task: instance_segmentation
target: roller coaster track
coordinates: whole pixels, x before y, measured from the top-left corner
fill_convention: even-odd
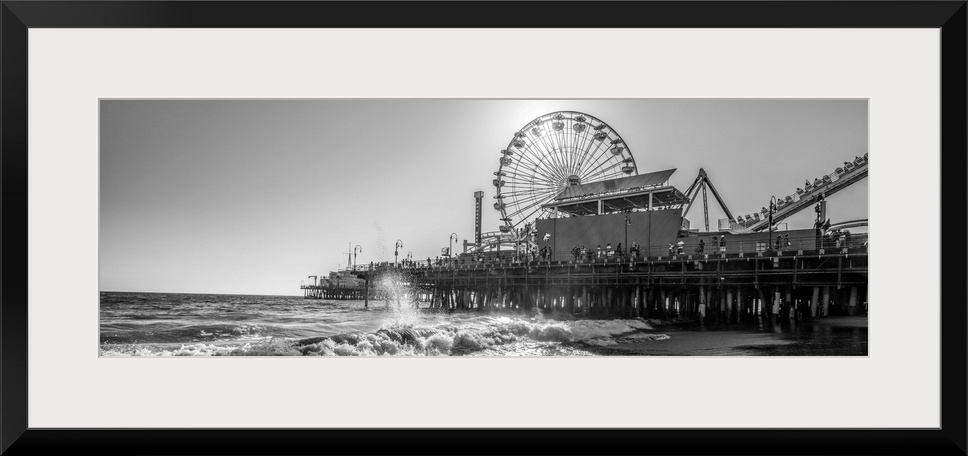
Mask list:
[[[471,253],[491,251],[501,250],[508,251],[513,251],[517,243],[521,242],[525,243],[529,242],[530,236],[518,236],[517,233],[508,233],[497,231],[483,233],[480,247],[469,245],[466,252]]]
[[[823,177],[818,185],[812,185],[793,194],[778,200],[778,207],[773,215],[773,222],[774,226],[789,217],[803,210],[812,206],[823,198],[828,197],[866,178],[868,174],[868,160],[866,156],[852,163],[850,167],[840,168],[836,171]],[[735,231],[744,232],[755,232],[769,229],[768,214],[765,209],[760,214],[764,217],[751,223],[738,226]]]

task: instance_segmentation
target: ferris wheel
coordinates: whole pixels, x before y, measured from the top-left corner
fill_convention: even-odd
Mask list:
[[[602,121],[590,115],[572,111],[560,111],[543,115],[533,120],[516,132],[507,147],[501,151],[500,165],[493,181],[496,191],[494,208],[501,212],[501,232],[511,232],[536,219],[548,217],[553,210],[542,207],[569,186],[637,174],[636,164],[626,144],[614,129]]]

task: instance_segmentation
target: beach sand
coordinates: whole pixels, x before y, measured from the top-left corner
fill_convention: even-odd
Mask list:
[[[620,344],[596,349],[597,354],[620,356],[656,355],[661,356],[721,356],[725,355],[742,356],[752,355],[797,356],[867,356],[867,316],[853,316],[849,317],[828,317],[811,321],[806,319],[793,326],[788,321],[778,327],[760,324],[707,325],[704,329],[694,325],[656,326],[654,333],[669,335],[667,340],[619,340]]]

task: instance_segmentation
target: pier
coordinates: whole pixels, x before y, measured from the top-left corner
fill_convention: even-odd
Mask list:
[[[342,288],[314,285],[303,285],[299,288],[303,289],[304,298],[311,299],[346,300],[354,300],[377,299],[376,290],[369,289],[369,297],[365,292],[366,288]]]
[[[358,274],[362,269],[353,267],[339,271],[331,272],[328,277],[307,276],[313,280],[313,284],[303,284],[299,287],[303,292],[304,298],[311,299],[344,300],[363,300],[376,299],[385,295],[383,291],[370,287],[368,277]]]
[[[757,252],[713,253],[633,258],[616,257],[598,259],[473,262],[401,268],[385,263],[360,274],[365,277],[390,277],[400,285],[430,295],[430,308],[477,311],[508,310],[555,312],[603,317],[684,318],[704,316],[707,320],[728,323],[759,317],[772,318],[774,303],[780,309],[779,318],[789,318],[791,305],[800,309],[804,316],[861,315],[866,313],[868,273],[867,248],[857,239],[855,244],[832,249],[798,250],[772,250]]]
[[[494,180],[494,209],[501,214],[499,231],[482,233],[483,192],[475,192],[474,243],[464,243],[464,251],[455,255],[449,244],[437,261],[396,263],[401,241],[397,241],[393,262],[376,263],[352,272],[366,284],[359,293],[368,302],[373,283],[395,300],[428,297],[430,309],[448,310],[545,312],[598,317],[691,318],[726,323],[758,318],[787,318],[867,314],[868,248],[866,232],[852,233],[845,228],[867,227],[867,218],[833,223],[827,217],[827,198],[867,178],[869,154],[857,155],[821,175],[809,178],[785,195],[767,197],[761,210],[735,216],[703,167],[692,184],[683,192],[670,183],[676,168],[640,173],[627,143],[610,126],[591,115],[565,110],[541,116],[517,131],[501,154]],[[790,230],[785,220],[812,207],[815,213],[813,226]],[[712,194],[726,216],[710,227],[708,193]],[[694,206],[703,208],[701,229],[692,227],[687,215]],[[307,289],[308,296],[344,296],[329,289]]]

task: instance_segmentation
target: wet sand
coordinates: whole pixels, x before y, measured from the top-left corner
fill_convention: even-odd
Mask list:
[[[868,356],[867,316],[851,317],[827,317],[813,321],[804,320],[796,324],[786,321],[776,327],[769,324],[757,323],[707,325],[700,329],[696,323],[690,325],[658,326],[650,333],[665,334],[670,337],[665,340],[619,340],[620,344],[593,350],[602,355],[627,356],[656,355],[661,356],[759,356],[763,355],[780,356]]]

